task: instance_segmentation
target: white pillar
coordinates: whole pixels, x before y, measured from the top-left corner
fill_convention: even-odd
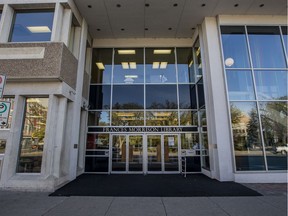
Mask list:
[[[64,10],[64,9],[60,2],[56,3],[54,14],[53,22],[53,26],[52,30],[51,39],[52,42],[59,42],[61,38],[61,34],[63,18]]]
[[[73,15],[71,9],[66,9],[64,10],[62,26],[61,31],[61,40],[67,47],[69,46],[69,42],[71,29],[72,21],[72,17]]]
[[[232,153],[232,148],[230,136],[229,119],[227,99],[225,87],[224,68],[223,70],[220,42],[216,17],[206,17],[202,24],[202,30],[204,50],[203,56],[205,67],[205,75],[206,84],[205,88],[206,94],[206,106],[208,129],[208,136],[211,152],[210,158],[212,175],[215,178],[221,181],[233,181],[234,179]]]
[[[7,43],[9,39],[11,27],[13,19],[14,12],[13,8],[6,4],[5,4],[3,9],[1,18],[0,23],[0,43]]]
[[[80,119],[81,115],[82,97],[83,84],[85,69],[85,62],[86,48],[87,40],[88,28],[87,24],[85,20],[82,21],[81,29],[81,33],[79,51],[78,65],[77,76],[76,91],[75,100],[73,106],[73,121],[72,125],[73,127],[71,136],[72,136],[71,142],[72,141],[71,145],[70,158],[69,179],[72,180],[76,178],[77,173],[78,149],[80,136],[79,132],[81,123]]]

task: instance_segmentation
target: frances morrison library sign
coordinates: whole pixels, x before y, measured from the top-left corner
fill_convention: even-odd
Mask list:
[[[8,123],[10,108],[11,105],[10,102],[8,102],[0,100],[0,126],[6,126]],[[3,94],[6,81],[6,76],[4,75],[0,75],[0,96],[1,100],[3,98]]]

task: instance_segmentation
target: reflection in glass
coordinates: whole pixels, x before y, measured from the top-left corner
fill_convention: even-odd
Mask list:
[[[249,62],[247,44],[245,34],[245,30],[244,26],[222,26],[221,29],[221,34],[223,49],[225,65],[226,68],[249,68],[250,66]]]
[[[199,115],[200,113],[200,126],[207,126],[206,112],[205,108],[204,110],[200,110]]]
[[[161,154],[162,156],[161,141],[161,135],[147,135],[147,146],[148,164],[148,171],[161,171],[162,169],[161,163],[162,161]]]
[[[0,139],[0,154],[4,154],[5,152],[6,144],[6,140],[2,139]]]
[[[181,134],[181,149],[183,150],[187,149],[188,150],[195,149],[194,145],[195,146],[197,146],[197,143],[199,146],[199,134],[197,133],[185,133]]]
[[[259,105],[262,125],[263,131],[262,131],[264,139],[267,161],[269,171],[270,170],[285,170],[287,169],[288,137],[287,133],[288,129],[287,124],[288,124],[287,119],[287,102],[260,102]]]
[[[126,136],[122,135],[115,135],[114,137],[113,135],[112,146],[112,171],[126,171]]]
[[[88,126],[109,126],[110,124],[110,113],[105,111],[89,111],[88,114]]]
[[[164,135],[164,162],[165,171],[178,171],[179,169],[178,149],[178,135]]]
[[[118,50],[123,51],[128,51],[126,50],[120,49],[116,49],[115,52],[114,66],[113,75],[113,83],[123,83],[127,84],[140,83],[144,83],[144,62],[143,49],[128,49],[131,51],[135,51],[130,54],[119,54]]]
[[[112,106],[113,109],[143,109],[144,107],[144,86],[142,85],[114,85],[113,87]]]
[[[180,125],[183,126],[198,126],[198,111],[180,111]]]
[[[179,92],[179,105],[180,109],[197,109],[197,105],[196,90],[195,84],[191,85],[184,84],[180,84],[179,86],[178,84]]]
[[[262,145],[260,137],[259,124],[258,114],[255,102],[230,102],[230,109],[232,125],[234,146],[236,166],[237,171],[252,170],[265,170],[264,160],[263,153]]]
[[[115,126],[143,126],[144,124],[144,112],[140,111],[119,111],[115,112],[112,112],[112,125]]]
[[[110,107],[111,90],[111,86],[109,85],[90,85],[90,91],[89,102],[90,110],[97,109],[109,109]]]
[[[92,150],[101,149],[109,149],[109,134],[87,134],[87,138],[86,149]]]
[[[232,100],[254,100],[255,96],[253,87],[251,71],[245,70],[226,70],[227,83],[228,87],[229,99]]]
[[[53,24],[54,12],[52,11],[29,11],[31,12],[23,11],[16,11],[12,28],[12,32],[10,36],[9,42],[15,42],[46,41],[50,41]]]
[[[178,78],[178,82],[181,83],[195,83],[195,77],[194,62],[192,52],[192,48],[177,48],[177,60]]]
[[[146,85],[146,108],[149,109],[176,109],[178,108],[177,103],[177,86],[175,85]]]
[[[0,126],[1,129],[4,129],[11,128],[12,118],[14,109],[14,105],[15,101],[14,103],[14,98],[2,98],[1,101],[10,102],[10,110],[8,120],[7,125],[3,126]]]
[[[129,171],[143,171],[143,139],[142,135],[130,135],[129,138]]]
[[[203,79],[201,79],[197,84],[198,101],[198,104],[199,108],[204,109],[205,105],[205,99],[204,90],[203,81],[202,83]]]
[[[146,83],[176,83],[176,74],[175,57],[174,48],[149,48],[145,49],[145,55],[146,62],[145,60]]]
[[[112,65],[112,61],[113,49],[93,49],[93,54],[91,78],[91,83],[94,84],[94,83],[99,84],[109,84],[111,83]]]
[[[285,59],[280,34],[279,27],[274,27],[256,26],[251,27],[247,27],[248,32],[248,36],[249,40],[253,65],[256,68],[286,68]]]
[[[282,26],[281,28],[283,36],[285,49],[286,49],[286,54],[288,54],[288,39],[287,30],[287,26]]]
[[[177,126],[178,124],[178,112],[176,111],[147,111],[146,114],[146,125],[149,126]]]
[[[48,98],[26,98],[25,111],[24,117],[25,121],[23,126],[22,133],[20,151],[18,162],[17,171],[19,173],[40,173],[41,171],[42,158],[44,145],[46,124],[48,107]]]
[[[196,78],[196,82],[202,78],[202,62],[201,55],[200,42],[198,38],[196,42],[197,43],[195,43],[193,48],[193,52],[195,56],[195,61],[197,62],[195,62]]]
[[[202,167],[208,169],[210,169],[209,153],[208,141],[208,137],[207,133],[203,133],[201,134],[202,136],[202,144],[203,142],[202,151]]]
[[[287,96],[288,92],[287,87],[288,75],[287,77],[288,71],[260,71],[256,70],[254,71],[255,75],[256,86],[258,97],[258,99],[263,100],[269,100],[273,99],[280,100],[287,100],[288,98]]]

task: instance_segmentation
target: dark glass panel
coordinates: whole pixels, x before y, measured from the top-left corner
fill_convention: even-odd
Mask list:
[[[142,85],[114,85],[113,87],[112,108],[115,109],[143,109],[144,107],[144,86]]]
[[[109,85],[90,85],[90,91],[89,102],[90,110],[97,109],[109,109],[110,107],[111,90],[111,86]]]
[[[109,126],[110,124],[110,113],[105,111],[89,111],[88,116],[88,126]]]
[[[175,61],[175,57],[174,48],[147,48],[149,49],[145,49],[145,54],[146,62],[145,60],[146,66],[145,64],[146,76],[146,83],[176,83],[176,74]],[[170,51],[170,53],[164,54],[155,54],[155,49],[157,53],[160,50]]]
[[[266,153],[268,168],[270,170],[286,170],[287,168],[288,139],[287,130],[288,130],[287,123],[288,125],[287,118],[287,111],[288,109],[287,102],[260,102],[259,104],[263,133],[264,140]]]
[[[116,49],[115,51],[113,77],[113,83],[123,83],[127,84],[140,83],[144,83],[144,62],[143,49],[130,49],[129,47],[129,50],[125,49]],[[121,51],[129,51],[132,53],[130,54],[121,54]]]
[[[26,11],[16,11],[12,28],[12,31],[10,37],[10,42],[15,42],[46,41],[50,41],[51,38],[51,34],[53,26],[54,12],[52,11],[32,11],[28,12]]]
[[[251,71],[241,70],[226,70],[227,83],[228,87],[229,99],[232,100],[254,100],[255,98],[255,93],[254,93],[252,77]]]
[[[248,53],[247,43],[245,35],[245,30],[244,26],[221,26],[221,35],[223,48],[224,58],[225,67],[230,68],[249,68],[250,66],[249,62]]]
[[[181,111],[180,114],[180,125],[183,126],[198,126],[198,112],[196,111]]]
[[[2,139],[0,139],[0,155],[5,153],[6,144],[6,140]]]
[[[203,133],[201,134],[202,136],[203,147],[202,150],[202,164],[203,168],[210,169],[210,165],[209,152],[208,140],[208,137],[207,133]]]
[[[175,85],[146,85],[146,108],[149,109],[177,109],[177,86]]]
[[[179,91],[179,105],[180,109],[197,109],[196,89],[195,84],[194,85],[180,84],[182,85],[178,85]]]
[[[254,68],[286,68],[285,59],[280,34],[279,27],[249,26],[251,27],[247,27],[250,46],[253,64]]]
[[[117,112],[112,112],[112,125],[115,126],[143,126],[144,124],[144,112],[126,111],[121,111]]]
[[[196,157],[186,157],[186,162],[187,166],[186,164],[187,168],[186,166],[186,172],[201,172],[201,164],[200,157],[194,156]]]
[[[108,172],[109,157],[86,157],[85,160],[85,172]]]
[[[196,82],[202,78],[202,60],[201,55],[200,42],[198,38],[197,40],[193,47],[193,53],[195,57],[195,66],[196,78]]]
[[[194,63],[192,52],[192,48],[177,48],[177,59],[178,77],[178,82],[181,83],[195,83],[195,72],[194,67],[195,61]]]
[[[91,83],[106,84],[110,84],[111,82],[112,67],[112,63],[113,49],[93,49],[93,54],[91,78]]]
[[[230,102],[230,109],[232,125],[234,145],[235,158],[236,164],[236,168],[238,171],[253,170],[265,170],[264,160],[263,153],[262,145],[260,137],[259,122],[258,114],[256,104],[255,102]]]
[[[271,71],[254,71],[255,75],[256,89],[257,89],[258,99],[263,100],[269,100],[273,99],[278,100],[286,100],[288,99],[287,94],[288,94],[287,89],[288,89],[287,85],[288,75],[287,77],[288,71],[273,71],[269,70]]]
[[[86,149],[91,149],[89,150],[98,149],[109,149],[109,134],[87,134],[87,138]]]
[[[199,112],[200,116],[200,126],[207,126],[206,112],[205,108],[204,110],[200,110]]]
[[[146,113],[146,125],[149,126],[177,126],[178,124],[178,112],[174,111],[148,111]]]
[[[198,96],[198,102],[199,108],[204,108],[205,106],[205,99],[204,90],[204,86],[202,82],[201,84],[200,80],[197,84]]]
[[[281,28],[283,36],[285,49],[286,49],[286,54],[288,54],[288,39],[287,30],[287,26],[282,26]]]

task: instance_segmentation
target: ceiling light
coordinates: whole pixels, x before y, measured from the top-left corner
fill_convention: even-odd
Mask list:
[[[264,4],[260,4],[259,7],[264,7]]]
[[[161,62],[160,65],[160,69],[166,69],[168,62]]]
[[[168,27],[168,30],[172,30],[171,26],[169,29]]]
[[[129,65],[128,62],[122,62],[121,65],[122,63],[122,68],[125,69],[129,69]]]
[[[118,54],[120,55],[124,54],[122,55],[131,54],[135,54],[136,53],[135,50],[118,50]]]
[[[206,5],[207,4],[202,4],[201,7],[205,7]]]
[[[176,3],[172,5],[175,7],[177,7],[179,5]]]
[[[135,116],[135,113],[130,112],[124,113],[126,112],[120,112],[115,114],[120,117],[131,117]]]
[[[166,117],[171,116],[172,112],[153,112],[153,115],[156,117]]]
[[[120,8],[122,6],[119,4],[117,4],[116,7]]]
[[[189,67],[191,67],[194,61],[192,59],[189,64]]]
[[[102,62],[96,62],[96,64],[99,70],[105,70],[105,67]]]
[[[27,26],[27,29],[32,33],[50,33],[51,31],[49,27],[47,26]]]
[[[154,69],[158,69],[160,64],[160,62],[153,62],[152,68]]]
[[[138,78],[138,75],[125,75],[125,78],[130,78],[134,79]]]
[[[147,3],[146,2],[145,6],[148,7],[151,5]]]
[[[234,7],[238,7],[239,5],[240,4],[235,4]]]
[[[232,58],[228,58],[225,60],[225,64],[227,67],[231,67],[234,63],[234,59]]]
[[[136,62],[129,62],[130,69],[136,69],[137,67],[136,66]]]
[[[154,49],[153,54],[171,54],[171,50],[169,49],[167,50],[155,50]]]
[[[92,8],[92,5],[88,5],[88,8]]]

